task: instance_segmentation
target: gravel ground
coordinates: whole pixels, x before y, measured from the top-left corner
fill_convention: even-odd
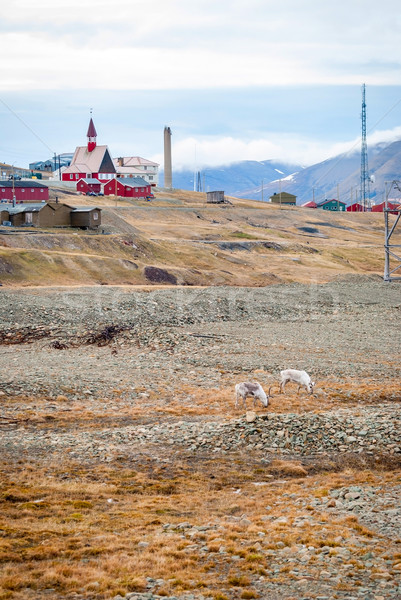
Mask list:
[[[340,282],[324,285],[278,285],[265,288],[173,288],[138,292],[129,288],[25,289],[14,291],[6,288],[1,292],[0,319],[0,340],[3,344],[0,357],[3,375],[0,390],[58,391],[64,386],[81,390],[90,385],[93,392],[111,388],[127,378],[127,360],[129,365],[129,379],[134,383],[141,379],[151,387],[169,374],[173,388],[182,380],[171,374],[180,371],[195,381],[199,377],[202,386],[205,368],[212,384],[218,380],[222,366],[226,372],[247,374],[262,368],[277,379],[278,370],[292,365],[312,373],[314,378],[329,377],[394,378],[400,375],[399,359],[401,347],[400,325],[401,305],[401,287],[396,284],[386,284],[374,279],[361,282]],[[23,355],[24,368],[9,369],[10,361],[21,362],[16,349]],[[24,340],[33,344],[14,345]]]
[[[1,453],[11,461],[30,453],[43,463],[69,451],[69,457],[88,462],[110,462],[122,454],[152,453],[154,448],[165,448],[165,460],[174,460],[174,454],[228,456],[234,452],[247,452],[268,464],[275,455],[314,461],[349,454],[372,460],[378,455],[396,461],[401,454],[399,407],[401,399],[400,372],[401,330],[401,286],[386,284],[374,277],[354,277],[324,285],[278,285],[265,288],[188,288],[144,289],[97,287],[90,288],[2,289],[0,308],[0,400],[2,419]],[[366,542],[366,556],[359,570],[354,594],[332,595],[333,584],[347,575],[346,554],[307,547],[277,548],[271,556],[272,570],[288,564],[298,580],[278,589],[260,579],[255,585],[262,598],[332,598],[376,600],[401,598],[400,565],[374,554],[373,542]],[[317,380],[317,404],[301,413],[279,408],[280,399],[273,397],[269,409],[240,416],[231,404],[224,413],[185,413],[194,400],[193,389],[209,393],[231,389],[236,382],[258,374],[264,385],[277,385],[278,370],[289,367],[305,369]],[[326,498],[308,500],[334,515],[354,514],[393,548],[401,538],[400,484],[387,489],[352,486],[331,492]],[[99,419],[98,427],[74,431],[49,424],[43,430],[20,418],[28,412],[42,418],[60,414],[79,400]],[[378,398],[352,396],[348,405],[325,407],[325,381],[337,386],[340,382],[389,384],[389,392]],[[154,409],[174,401],[182,406],[182,414],[154,414]],[[151,591],[157,584],[149,580],[149,593],[126,596],[136,600],[158,598]],[[197,534],[192,524],[183,525],[183,536],[192,539]],[[122,414],[111,425],[103,415],[115,409]],[[144,410],[137,420],[126,415],[129,408]],[[186,594],[187,600],[203,598],[201,594]],[[200,544],[193,546],[201,554],[209,551]],[[273,552],[264,548],[261,535],[260,552]]]

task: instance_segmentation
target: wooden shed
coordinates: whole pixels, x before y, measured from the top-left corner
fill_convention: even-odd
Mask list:
[[[206,200],[207,203],[211,203],[216,204],[225,203],[225,200],[224,191],[208,191],[210,192],[206,192],[207,199]]]
[[[85,229],[96,229],[101,223],[101,209],[96,207],[79,207],[72,210],[70,214],[71,220],[71,226],[80,228]]]
[[[52,203],[20,204],[14,206],[10,205],[8,206],[9,219],[13,226],[33,226],[46,228],[59,227],[67,227],[71,225],[70,213],[73,209],[69,205],[53,202]]]
[[[1,225],[5,222],[9,222],[9,212],[7,209],[3,208],[0,205],[0,225]]]
[[[294,205],[295,207],[296,203],[296,196],[287,192],[280,192],[278,193],[274,193],[270,198],[270,202],[275,204],[290,205],[288,206]]]
[[[40,210],[45,206],[41,204],[20,204],[15,206],[11,205],[8,210],[9,214],[9,219],[13,226],[19,227],[22,226],[39,226],[39,214]]]

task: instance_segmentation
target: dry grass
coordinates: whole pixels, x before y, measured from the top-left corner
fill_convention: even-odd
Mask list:
[[[105,398],[95,398],[93,404],[89,398],[70,399],[66,389],[66,395],[60,395],[55,398],[15,396],[7,398],[7,406],[12,409],[13,420],[26,421],[54,428],[55,419],[59,428],[97,428],[102,424],[111,427],[116,427],[142,421],[157,420],[166,417],[176,417],[181,419],[184,411],[187,417],[217,417],[224,419],[240,418],[244,413],[242,405],[236,409],[231,377],[223,375],[220,388],[201,388],[193,384],[181,383],[179,392],[172,392],[170,388],[166,389],[161,385],[157,391],[137,386],[136,394],[145,393],[147,399],[133,402],[131,398],[131,385],[114,390]],[[400,402],[401,396],[398,381],[379,382],[375,380],[359,382],[354,380],[338,381],[327,379],[321,381],[315,395],[311,396],[288,386],[285,394],[278,394],[276,389],[272,390],[273,396],[267,409],[260,404],[256,404],[255,411],[260,416],[271,413],[283,414],[290,413],[324,412],[338,408],[360,407],[362,413],[367,404],[377,404],[381,402]],[[248,410],[254,410],[253,402],[248,398]],[[263,377],[257,377],[267,390],[269,384],[263,382]],[[117,414],[115,408],[116,404],[118,408]],[[23,408],[28,404],[29,408]]]
[[[328,489],[354,484],[386,485],[394,480],[396,473],[379,473],[352,469],[310,476],[301,464],[276,460],[265,471],[257,461],[249,461],[239,455],[234,459],[179,459],[172,463],[162,465],[156,460],[143,459],[134,464],[86,467],[66,460],[64,464],[42,467],[27,459],[14,466],[2,464],[0,495],[1,516],[0,527],[0,599],[24,599],[27,589],[40,598],[46,589],[52,588],[54,598],[75,592],[101,599],[145,588],[146,576],[163,579],[159,593],[168,594],[197,589],[215,598],[222,597],[222,576],[226,587],[239,590],[236,597],[253,598],[252,580],[256,574],[271,577],[264,553],[259,550],[260,531],[266,535],[267,547],[274,548],[279,541],[290,547],[297,543],[321,547],[331,545],[335,552],[338,536],[347,539],[355,535],[371,539],[372,534],[353,517],[335,520],[326,517],[315,507],[300,509],[299,502],[326,495]],[[325,529],[324,537],[318,528],[310,526],[299,529],[293,526],[294,518],[304,513],[317,514]],[[285,513],[287,522],[279,525],[262,520],[267,504],[273,507],[270,516],[278,517]],[[184,536],[180,524],[184,521],[194,526],[209,526],[207,530],[193,530],[192,537]],[[281,496],[283,477],[286,481],[286,497]],[[234,564],[231,560],[233,554],[244,559]],[[255,488],[252,482],[264,480],[266,484]],[[235,515],[246,515],[247,521],[243,524]],[[209,547],[206,553],[199,552],[200,545]],[[385,543],[375,540],[381,552]],[[218,551],[223,545],[228,550],[225,555]],[[233,493],[239,486],[240,495]],[[194,549],[193,542],[201,544]]]
[[[387,553],[390,561],[400,562],[396,554],[386,547],[386,539],[378,537],[354,516],[334,518],[316,505],[315,500],[327,498],[333,489],[354,485],[372,485],[382,489],[399,481],[399,467],[386,456],[373,457],[369,464],[365,458],[345,455],[325,460],[284,460],[277,458],[267,464],[239,453],[217,459],[206,455],[180,454],[177,448],[170,448],[171,456],[165,463],[143,455],[114,458],[112,463],[87,466],[69,460],[67,452],[59,464],[42,464],[39,459],[23,456],[0,467],[0,599],[26,600],[27,594],[39,599],[49,588],[54,599],[76,593],[99,600],[145,588],[147,576],[164,581],[156,591],[162,595],[201,590],[206,597],[236,599],[257,597],[253,582],[261,576],[279,585],[281,578],[293,577],[285,569],[279,574],[271,572],[265,550],[276,550],[279,543],[291,548],[298,543],[320,549],[327,546],[335,554],[339,545],[351,549],[350,567],[356,572],[367,542],[376,552]],[[71,400],[68,389],[57,397],[8,397],[5,405],[16,420],[29,419],[40,431],[84,429],[88,431],[169,417],[182,418],[183,409],[188,416],[230,418],[243,414],[243,409],[235,411],[232,385],[229,374],[222,372],[221,387],[208,389],[184,382],[179,393],[161,389],[156,392],[138,387],[137,392],[146,392],[147,398],[133,405],[124,384],[113,390],[107,398]],[[325,379],[316,397],[292,392],[272,398],[269,412],[321,411],[342,406],[363,406],[368,402],[399,401],[399,384],[393,380],[388,382]],[[260,371],[256,373],[265,386],[269,375]],[[303,527],[295,526],[295,518],[305,519]],[[192,529],[182,529],[182,522],[190,523]],[[264,415],[266,408],[257,406],[257,412]],[[285,514],[285,522],[274,521]]]
[[[96,203],[103,208],[103,225],[114,233],[108,236],[56,230],[47,231],[45,236],[31,235],[21,233],[17,236],[0,235],[0,260],[4,266],[3,282],[9,285],[70,285],[107,283],[111,285],[144,285],[148,282],[143,272],[144,266],[151,265],[165,269],[174,274],[180,285],[233,285],[262,286],[280,282],[325,282],[340,274],[365,273],[383,275],[383,216],[378,213],[355,214],[328,214],[324,211],[312,211],[296,207],[281,208],[260,202],[232,199],[232,205],[215,206],[206,204],[204,194],[176,190],[170,193],[156,192],[156,200],[149,202],[96,197]],[[273,247],[251,246],[247,249],[218,247],[221,241],[242,242],[268,242]],[[61,200],[72,205],[93,204],[93,198],[66,194]],[[304,232],[304,227],[314,227],[320,232],[318,236]],[[131,242],[140,249],[136,252]]]

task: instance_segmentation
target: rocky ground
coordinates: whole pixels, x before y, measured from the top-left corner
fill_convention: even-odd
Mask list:
[[[2,290],[0,309],[0,353],[1,453],[5,460],[15,462],[28,455],[44,465],[67,456],[88,465],[111,464],[128,456],[160,456],[160,462],[218,460],[247,455],[267,470],[278,459],[297,460],[304,474],[340,468],[342,461],[361,468],[389,469],[395,474],[390,483],[336,485],[318,498],[311,488],[307,494],[286,494],[284,479],[271,470],[268,475],[253,483],[256,495],[272,482],[277,485],[280,507],[266,506],[262,519],[266,527],[315,528],[324,540],[327,514],[334,521],[355,516],[362,527],[369,528],[369,536],[355,532],[331,545],[279,544],[272,548],[263,530],[255,534],[256,551],[267,558],[272,579],[256,576],[252,587],[261,598],[302,598],[379,600],[401,598],[401,530],[399,465],[401,457],[400,418],[401,287],[373,277],[351,277],[324,285],[278,285],[265,288],[186,288],[142,289],[101,287]],[[273,393],[267,410],[260,406],[249,412],[234,409],[233,384],[254,377]],[[278,395],[278,370],[290,367],[307,370],[317,382],[313,398],[294,394]],[[199,538],[201,528],[223,529],[224,519],[212,524],[180,523],[178,530],[200,559],[212,551]],[[134,600],[156,598],[160,582],[148,577],[148,592],[127,594]],[[253,525],[246,515],[226,517],[246,529]],[[161,536],[177,532],[177,523],[160,525]],[[87,420],[74,428],[73,416],[84,410]],[[287,582],[274,583],[275,574],[291,573]],[[216,553],[221,561],[229,559],[223,543]],[[188,600],[208,596],[195,592],[179,596]],[[349,587],[341,592],[341,583],[346,577]],[[229,555],[233,564],[243,558]]]

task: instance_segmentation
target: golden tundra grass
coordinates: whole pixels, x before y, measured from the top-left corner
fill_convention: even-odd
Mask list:
[[[144,285],[149,283],[143,273],[145,265],[153,265],[173,272],[181,285],[203,285],[263,286],[278,282],[326,282],[339,275],[361,273],[382,275],[384,262],[383,243],[384,216],[379,213],[366,213],[326,214],[326,211],[309,210],[298,207],[279,207],[261,202],[233,199],[231,205],[222,207],[205,204],[205,194],[177,190],[169,194],[158,192],[156,200],[151,203],[98,198],[104,210],[103,225],[113,231],[113,235],[97,236],[84,232],[52,230],[47,231],[46,240],[56,240],[54,246],[37,236],[18,234],[18,240],[0,234],[0,260],[5,265],[4,284],[17,286],[70,285],[106,283],[116,285]],[[258,246],[246,250],[226,249],[217,245],[218,241],[264,241],[278,243],[279,248]],[[115,219],[125,228],[134,227],[130,234],[117,233],[118,226],[113,225]],[[77,195],[63,198],[68,204],[77,205]],[[305,227],[319,229],[319,236],[311,235],[304,231]],[[81,196],[79,203],[89,203],[93,199]],[[137,252],[131,246],[134,239]]]
[[[67,452],[63,460],[44,466],[35,457],[21,456],[17,463],[1,462],[0,509],[0,599],[24,600],[28,591],[37,599],[49,589],[52,598],[80,592],[89,598],[105,600],[119,593],[145,589],[147,577],[164,580],[157,591],[162,595],[198,590],[215,600],[257,597],[252,583],[258,576],[279,583],[281,578],[295,577],[288,572],[272,573],[265,551],[282,542],[290,548],[296,544],[313,545],[316,549],[327,545],[335,555],[338,545],[351,549],[350,567],[357,570],[360,555],[366,552],[366,546],[355,544],[355,538],[373,543],[375,552],[385,553],[385,539],[377,538],[356,517],[334,518],[312,502],[327,497],[333,488],[362,484],[385,487],[399,480],[399,472],[387,470],[381,458],[377,470],[362,469],[341,456],[336,463],[324,465],[277,458],[267,465],[239,453],[229,457],[211,458],[207,456],[175,455],[173,450],[170,461],[164,463],[155,457],[115,457],[110,465],[72,462]],[[8,398],[4,405],[16,409],[11,413],[17,419],[27,419],[39,430],[114,427],[149,418],[149,407],[154,418],[172,415],[218,415],[226,419],[243,415],[243,409],[235,411],[232,387],[223,371],[221,388],[200,389],[188,384],[181,386],[180,393],[160,390],[161,399],[155,406],[156,394],[144,388],[150,396],[136,403],[129,399],[123,387],[114,390],[110,398],[70,400],[67,392],[55,398]],[[321,383],[324,390],[324,409],[355,405],[399,398],[399,383],[372,381],[363,382],[327,380]],[[289,394],[272,397],[270,412],[322,411],[322,396],[310,397],[293,389]],[[214,526],[186,537],[177,526],[184,521],[196,526]],[[295,517],[313,516],[320,526],[314,526],[306,520],[302,529],[294,525]],[[286,515],[287,523],[276,523],[263,519],[267,515],[274,517]],[[400,563],[400,558],[388,550],[388,560]],[[258,371],[257,375],[266,387],[267,374]],[[260,404],[255,410],[262,415],[266,411]],[[48,408],[49,403],[58,407],[56,413]],[[246,514],[245,526],[238,518]]]
[[[24,459],[12,469],[9,464],[2,464],[0,543],[0,599],[23,599],[27,589],[39,596],[46,590],[53,590],[53,598],[75,592],[101,599],[146,588],[146,576],[164,580],[158,593],[170,594],[199,589],[208,597],[249,598],[256,597],[252,584],[253,577],[263,575],[267,580],[280,581],[280,575],[272,575],[264,550],[276,548],[279,541],[290,547],[296,544],[331,547],[335,555],[337,546],[344,545],[353,549],[352,566],[358,566],[358,557],[364,547],[353,547],[354,535],[371,540],[373,534],[353,517],[332,519],[311,505],[299,509],[299,501],[309,502],[324,495],[334,487],[359,484],[385,485],[393,481],[395,474],[348,470],[339,473],[308,476],[307,470],[296,463],[276,461],[266,471],[237,455],[236,459],[180,461],[175,465],[161,465],[154,461],[138,463],[132,468],[119,464],[86,467],[66,460],[64,464],[40,467]],[[200,526],[215,525],[215,529],[195,532],[192,538],[185,537],[177,526],[184,521]],[[325,530],[307,525],[301,529],[294,526],[294,517],[306,515],[316,515]],[[263,520],[267,504],[272,507],[269,515],[275,517],[286,515],[287,523],[276,524]],[[385,552],[385,541],[377,539],[374,551]],[[203,554],[193,547],[194,542],[209,549]],[[245,515],[248,521],[245,526],[233,517]],[[286,498],[282,496],[282,477],[286,478]],[[265,482],[264,486],[255,486],[253,482]],[[219,552],[221,547],[226,548],[226,555]],[[233,555],[243,560],[233,561]],[[162,527],[171,524],[167,531]]]
[[[48,408],[49,403],[57,406],[57,423],[61,426],[71,427],[99,428],[99,418],[108,422],[108,426],[134,423],[141,418],[146,419],[151,414],[156,420],[165,416],[173,416],[182,417],[184,411],[187,416],[217,416],[224,419],[242,418],[244,411],[243,404],[236,408],[233,388],[230,377],[223,375],[220,388],[200,388],[195,385],[182,383],[176,393],[161,387],[156,391],[137,386],[136,393],[147,393],[146,399],[140,398],[132,400],[130,395],[131,385],[127,390],[122,386],[113,390],[109,396],[92,400],[86,397],[72,400],[66,395],[60,395],[56,398],[38,397],[28,398],[29,408],[24,408],[27,398],[15,396],[7,400],[8,406],[23,407],[15,413],[15,418],[41,424],[52,428],[55,418],[54,411]],[[301,390],[298,395],[296,386],[287,385],[285,395],[279,393],[277,384],[272,385],[270,404],[266,410],[258,401],[254,409],[252,398],[247,398],[247,410],[254,410],[259,415],[271,413],[286,413],[325,412],[340,407],[344,408],[359,406],[362,410],[365,405],[386,401],[400,402],[401,394],[398,381],[366,380],[362,382],[351,380],[338,381],[329,379],[319,381],[314,395],[310,395]],[[267,391],[271,383],[267,376],[257,372],[255,377]]]

